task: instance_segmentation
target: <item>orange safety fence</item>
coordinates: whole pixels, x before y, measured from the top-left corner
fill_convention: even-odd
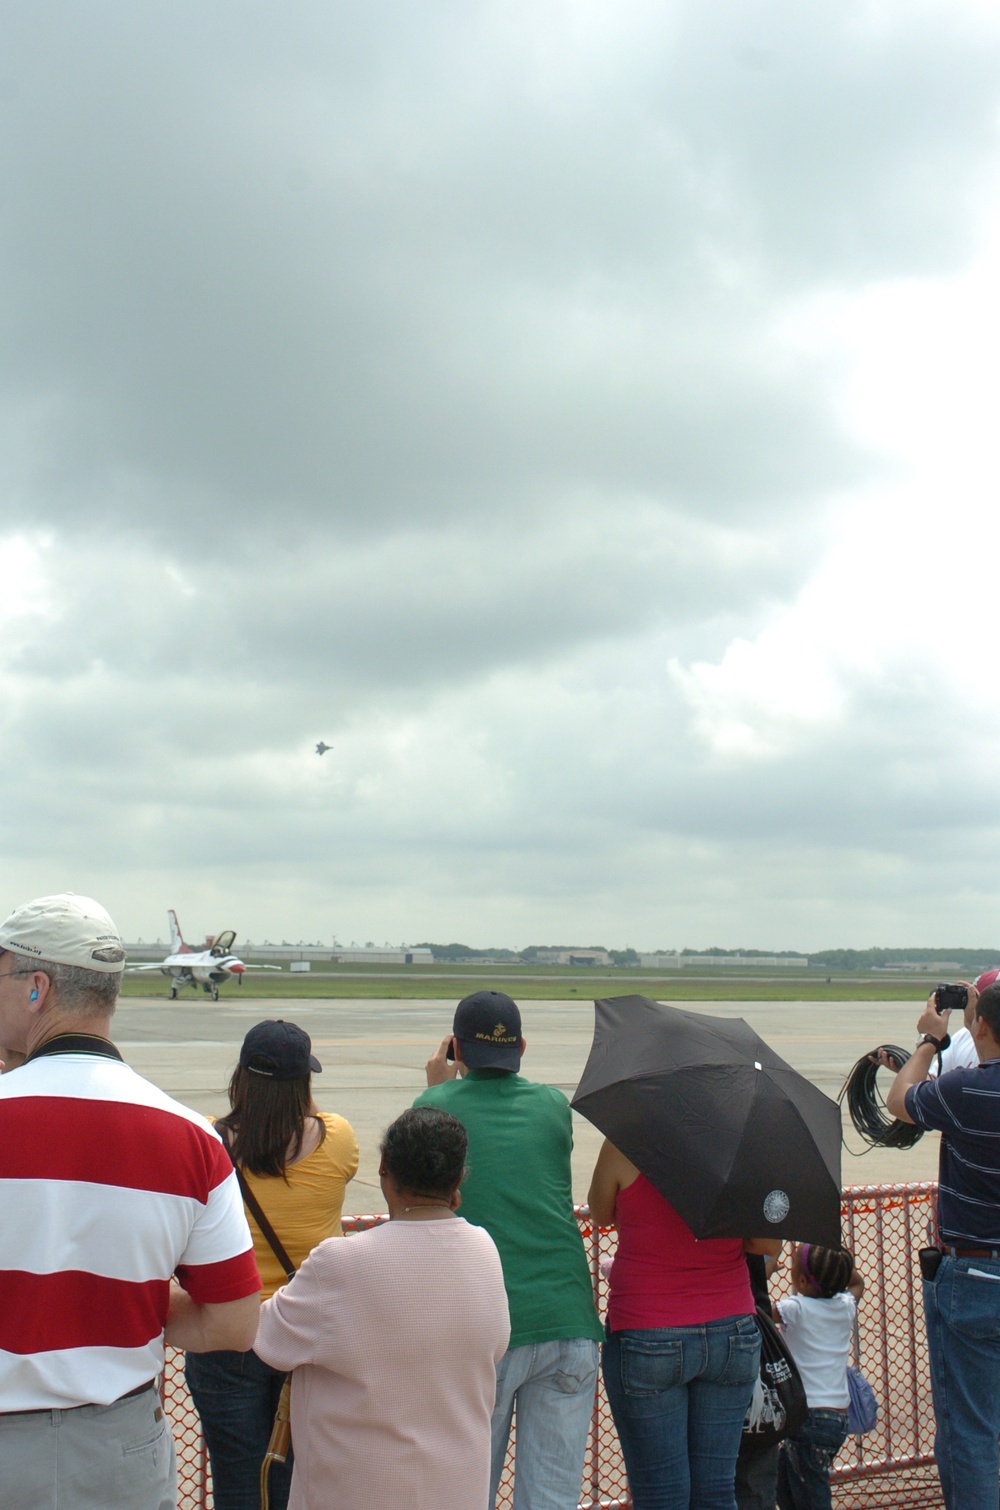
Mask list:
[[[875,1389],[879,1404],[879,1423],[865,1438],[849,1438],[832,1472],[833,1502],[837,1510],[922,1510],[943,1505],[933,1455],[934,1427],[916,1251],[927,1243],[936,1185],[930,1183],[856,1186],[843,1191],[843,1233],[867,1286],[860,1306],[855,1359]],[[179,1510],[212,1510],[210,1475],[200,1425],[184,1383],[182,1355],[168,1352],[164,1378],[164,1396],[178,1448]],[[584,1468],[580,1510],[626,1510],[631,1504],[625,1472],[603,1385],[599,1383]],[[600,1272],[601,1260],[614,1254],[616,1232],[593,1227],[586,1206],[575,1210],[590,1261],[599,1311],[604,1315],[607,1285]],[[505,1510],[513,1501],[513,1457],[509,1454],[496,1505]],[[345,1233],[357,1232],[387,1219],[383,1216],[358,1216],[344,1220]],[[779,1296],[788,1282],[787,1264],[772,1280],[772,1293]]]

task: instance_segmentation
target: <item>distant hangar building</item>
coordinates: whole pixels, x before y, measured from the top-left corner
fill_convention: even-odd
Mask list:
[[[771,967],[803,968],[808,966],[808,957],[801,956],[724,955],[660,953],[656,954],[640,954],[640,966],[653,969],[708,968],[746,968]]]
[[[245,947],[244,956],[247,960],[287,961],[344,964],[370,964],[430,965],[434,963],[432,949],[422,946],[389,948],[361,947],[344,948],[340,946],[273,944],[254,945],[248,942]]]
[[[401,948],[369,948],[341,949],[332,954],[331,958],[341,964],[386,964],[431,965],[435,962],[431,948],[421,947]]]
[[[610,953],[605,948],[594,948],[580,947],[563,949],[557,948],[540,948],[534,954],[534,961],[539,964],[551,964],[577,966],[607,966],[612,963]]]

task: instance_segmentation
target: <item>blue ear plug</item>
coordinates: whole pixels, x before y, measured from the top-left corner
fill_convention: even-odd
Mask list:
[[[38,999],[39,991],[35,989],[30,992],[29,998],[30,1001],[34,1001]]]

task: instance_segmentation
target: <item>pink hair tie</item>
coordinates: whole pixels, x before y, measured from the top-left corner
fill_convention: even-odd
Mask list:
[[[817,1282],[811,1271],[809,1264],[809,1260],[811,1244],[805,1243],[800,1245],[799,1252],[800,1264],[805,1276],[810,1283],[818,1287]]]

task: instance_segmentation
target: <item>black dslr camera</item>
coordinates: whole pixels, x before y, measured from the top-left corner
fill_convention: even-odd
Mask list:
[[[965,985],[957,984],[939,984],[934,993],[935,1002],[938,1012],[953,1010],[963,1012],[968,1002],[968,989]]]

